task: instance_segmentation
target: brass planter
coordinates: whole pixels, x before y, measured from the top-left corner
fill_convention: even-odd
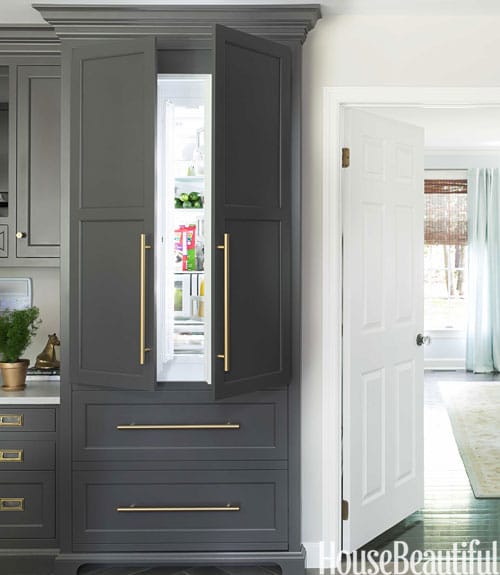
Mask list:
[[[27,369],[29,365],[29,360],[25,359],[22,359],[14,363],[0,362],[0,368],[2,375],[2,379],[3,383],[2,388],[7,391],[15,391],[24,390],[26,383],[26,379]]]

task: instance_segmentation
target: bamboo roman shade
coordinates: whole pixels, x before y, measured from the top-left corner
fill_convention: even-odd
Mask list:
[[[467,179],[458,180],[452,179],[425,179],[425,243],[437,245],[466,245],[468,240],[467,227],[468,210],[467,201]]]

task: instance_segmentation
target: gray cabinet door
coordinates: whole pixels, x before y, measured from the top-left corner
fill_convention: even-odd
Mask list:
[[[156,95],[155,41],[151,38],[123,40],[72,48],[69,68],[70,96],[70,274],[71,374],[73,383],[109,388],[136,389],[152,389],[155,383],[154,351],[145,354],[145,364],[140,363],[141,328],[145,333],[144,346],[153,344],[153,266],[154,260],[152,250],[145,250],[145,273],[141,276],[141,234],[145,234],[148,243],[152,243],[154,216],[154,178]],[[145,309],[141,315],[141,285],[145,286]]]
[[[60,156],[61,152],[60,139],[61,91],[60,70],[59,66],[19,66],[18,70],[17,147],[17,231],[23,237],[17,237],[16,257],[59,257],[60,233]]]
[[[222,397],[290,383],[291,276],[290,111],[291,77],[289,49],[285,46],[216,25],[215,31],[213,148],[214,232],[213,344],[214,354],[212,378],[215,397]],[[218,247],[223,244],[226,233],[226,252]],[[226,355],[225,361],[216,355]]]

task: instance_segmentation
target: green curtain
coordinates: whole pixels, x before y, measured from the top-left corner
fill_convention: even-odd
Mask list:
[[[486,373],[500,370],[500,185],[498,168],[469,169],[468,178],[468,202],[469,274],[466,355],[466,369],[478,373]]]

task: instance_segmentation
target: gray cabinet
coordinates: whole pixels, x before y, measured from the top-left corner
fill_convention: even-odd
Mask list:
[[[62,463],[60,501],[61,553],[56,559],[55,574],[71,575],[113,565],[139,565],[242,564],[279,565],[284,575],[303,575],[305,554],[300,542],[299,433],[300,317],[300,46],[319,13],[317,7],[206,8],[154,7],[75,7],[68,11],[47,6],[38,8],[61,37],[64,56],[62,70],[62,219],[64,243],[62,247],[62,330],[66,345],[62,359],[64,437],[59,451]],[[192,161],[203,145],[212,147],[202,172],[193,165],[195,176],[211,174],[205,259],[210,266],[203,293],[209,338],[206,377],[157,376],[157,353],[168,353],[156,338],[163,305],[179,315],[175,327],[195,314],[178,301],[173,280],[171,295],[155,289],[155,279],[167,265],[157,247],[171,240],[159,233],[158,216],[162,209],[156,142],[161,115],[156,106],[170,103],[156,96],[163,75],[202,74],[211,86],[211,105],[209,128],[187,148],[175,148],[182,160]],[[175,184],[193,177],[191,165],[167,175]],[[189,102],[185,109],[197,109],[197,95],[187,90]],[[196,341],[180,337],[191,353]],[[175,273],[207,270],[181,267]],[[182,244],[182,259],[189,248]]]
[[[61,92],[60,77],[60,68],[56,66],[19,66],[17,80],[17,194],[16,217],[16,254],[18,258],[58,258],[60,242],[60,159],[61,155],[60,142],[60,96]]]
[[[56,464],[55,454],[56,448],[56,408],[42,407],[14,407],[5,405],[0,407],[0,548],[52,548],[56,546],[56,505],[55,498]]]
[[[31,57],[8,60],[8,65],[0,66],[0,259],[0,264],[7,266],[58,266],[60,246],[61,166],[61,85],[59,57]]]

